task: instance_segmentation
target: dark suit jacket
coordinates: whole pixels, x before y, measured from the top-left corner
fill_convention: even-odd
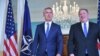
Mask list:
[[[33,54],[36,54],[36,56],[45,56],[45,52],[47,48],[47,52],[48,56],[56,56],[57,53],[62,54],[63,44],[63,40],[60,26],[54,23],[51,24],[51,27],[47,38],[46,38],[44,25],[46,24],[43,23],[38,25],[37,26],[34,39],[33,44]]]
[[[100,40],[100,29],[98,25],[94,23],[90,22],[89,23],[89,30],[86,38],[85,35],[84,35],[82,27],[80,22],[78,23],[77,23],[73,25],[72,25],[70,30],[68,44],[69,54],[74,53],[75,55],[76,56],[85,56],[86,48],[88,52],[88,55],[91,56],[99,56],[98,53],[97,44],[96,46],[97,42],[97,38],[99,38]]]

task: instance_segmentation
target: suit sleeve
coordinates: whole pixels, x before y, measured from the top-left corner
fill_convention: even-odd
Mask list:
[[[57,46],[58,44],[57,49],[57,53],[58,53],[62,55],[63,45],[63,38],[60,26],[58,28],[57,37],[58,35],[57,40]]]
[[[73,42],[74,36],[74,30],[73,26],[71,26],[69,34],[68,44],[68,48],[69,54],[75,53],[74,52],[74,46]]]
[[[33,44],[32,55],[35,55],[36,53],[38,42],[39,38],[38,33],[39,35],[38,29],[38,25],[35,32],[35,34]]]

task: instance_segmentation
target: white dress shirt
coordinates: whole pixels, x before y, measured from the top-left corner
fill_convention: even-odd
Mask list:
[[[88,33],[89,27],[89,21],[86,21],[88,22],[84,22],[86,23],[86,28]],[[81,23],[82,29],[84,32],[84,23]]]
[[[47,27],[47,23],[49,23],[49,30],[50,30],[52,22],[53,21],[48,21],[50,22],[45,22],[45,26],[44,24],[45,29],[45,33],[46,33]]]

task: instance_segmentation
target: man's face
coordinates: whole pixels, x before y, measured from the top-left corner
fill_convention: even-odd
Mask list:
[[[44,10],[43,14],[45,18],[46,21],[52,21],[53,13],[51,9],[48,9]]]
[[[85,10],[81,10],[79,14],[79,17],[81,22],[85,22],[88,21],[88,17],[89,17],[87,12]]]

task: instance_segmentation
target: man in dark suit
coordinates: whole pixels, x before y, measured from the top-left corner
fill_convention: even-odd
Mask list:
[[[62,54],[63,44],[63,40],[60,26],[56,24],[53,22],[52,23],[53,13],[52,8],[48,7],[44,9],[43,13],[44,19],[45,17],[45,22],[44,22],[41,24],[37,25],[37,26],[34,39],[33,44],[33,55],[40,56],[61,56]]]
[[[80,8],[79,13],[80,22],[77,23],[72,25],[70,29],[69,38],[68,42],[68,46],[69,56],[99,56],[97,47],[96,43],[97,45],[97,39],[99,39],[100,41],[100,29],[98,25],[92,22],[89,22],[89,14],[87,9],[81,9]]]

